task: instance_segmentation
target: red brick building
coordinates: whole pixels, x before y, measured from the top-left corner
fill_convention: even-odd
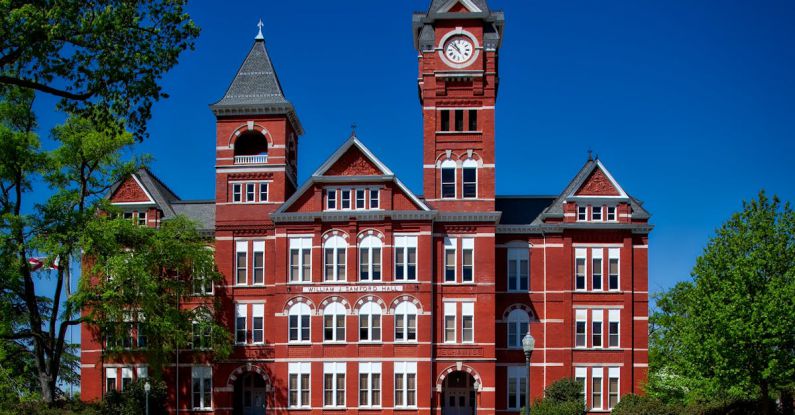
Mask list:
[[[220,296],[236,343],[230,358],[208,362],[192,350],[181,351],[167,371],[171,413],[263,414],[268,413],[327,413],[343,410],[353,413],[489,414],[517,412],[525,404],[528,375],[520,340],[529,329],[536,341],[529,376],[532,399],[541,397],[545,386],[565,377],[582,379],[586,402],[593,412],[606,412],[626,393],[638,393],[647,371],[647,276],[649,213],[623,189],[599,160],[588,160],[559,196],[495,196],[495,104],[499,87],[498,60],[504,17],[481,0],[433,0],[427,12],[415,14],[412,20],[419,60],[418,82],[423,115],[423,196],[413,193],[354,134],[304,183],[297,183],[298,140],[303,131],[295,109],[285,97],[260,34],[224,97],[212,107],[217,120],[215,201],[183,201],[146,169],[116,186],[109,197],[133,219],[152,227],[180,213],[196,219],[213,240],[218,268],[226,279],[222,286],[200,288],[194,308],[203,295]],[[85,326],[82,333],[82,398],[90,400],[147,374],[145,361],[114,361],[105,355],[101,341]]]

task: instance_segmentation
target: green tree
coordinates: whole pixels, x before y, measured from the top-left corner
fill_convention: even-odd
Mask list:
[[[138,138],[145,135],[145,123],[150,118],[152,103],[166,96],[159,84],[163,75],[177,63],[179,55],[186,49],[192,48],[200,30],[185,12],[186,0],[117,0],[83,1],[42,0],[36,1],[0,0],[0,84],[21,87],[61,97],[60,108],[105,122],[115,119],[124,119]]]
[[[572,379],[562,379],[553,383],[546,388],[544,392],[544,398],[533,403],[530,408],[530,415],[581,415],[585,413],[585,404],[582,394],[583,388],[583,384]]]
[[[671,389],[688,400],[708,400],[719,397],[737,400],[753,398],[759,400],[763,413],[771,414],[774,410],[771,398],[779,397],[785,402],[792,401],[791,392],[795,386],[795,261],[795,215],[789,205],[781,202],[774,196],[771,200],[762,191],[757,199],[743,204],[743,210],[733,215],[717,232],[698,259],[692,273],[692,281],[679,283],[670,291],[658,297],[657,308],[652,317],[652,335],[650,341],[650,355],[653,371],[648,388],[652,394],[666,395]]]

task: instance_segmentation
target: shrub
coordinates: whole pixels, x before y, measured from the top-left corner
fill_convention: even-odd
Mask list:
[[[100,405],[101,413],[105,415],[141,415],[145,414],[146,398],[144,387],[144,382],[133,382],[122,391],[112,391],[106,394]],[[150,414],[158,414],[165,413],[165,401],[167,390],[166,384],[161,381],[150,380],[151,389],[149,395],[149,404]]]
[[[670,406],[655,398],[645,396],[631,395],[624,395],[612,411],[612,415],[676,415],[682,412],[675,411]]]
[[[583,388],[582,384],[571,379],[561,379],[548,386],[545,391],[543,399],[535,402],[530,409],[530,415],[581,415],[585,413],[585,406],[581,395]]]

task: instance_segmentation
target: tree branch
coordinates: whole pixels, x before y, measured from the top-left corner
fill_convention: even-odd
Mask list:
[[[84,101],[94,96],[96,92],[92,90],[81,93],[74,93],[56,88],[33,81],[29,80],[6,76],[0,76],[0,83],[5,84],[16,85],[22,87],[33,89],[60,97],[80,101]]]

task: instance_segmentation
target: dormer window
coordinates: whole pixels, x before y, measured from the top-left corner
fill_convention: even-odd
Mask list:
[[[342,190],[341,193],[341,209],[344,210],[349,210],[351,207],[351,191],[349,190]]]
[[[606,220],[609,221],[616,221],[616,207],[614,206],[608,206],[607,209],[607,216]]]
[[[366,202],[365,198],[366,194],[365,189],[356,189],[355,192],[356,199],[355,200],[355,205],[357,210],[365,209],[366,205],[365,202]]]
[[[375,189],[377,190],[370,190],[370,209],[379,209],[380,207],[380,194],[379,190]]]
[[[327,190],[326,193],[327,199],[327,205],[326,203],[327,210],[336,210],[337,206],[337,193],[336,189],[332,190]]]
[[[349,188],[328,188],[324,190],[325,198],[325,210],[375,210],[380,209],[380,190],[375,188],[363,187],[355,187]]]
[[[580,221],[587,221],[587,206],[578,206],[577,209],[577,220]]]
[[[596,222],[599,222],[603,220],[602,210],[602,206],[593,206],[592,209],[592,220]]]

